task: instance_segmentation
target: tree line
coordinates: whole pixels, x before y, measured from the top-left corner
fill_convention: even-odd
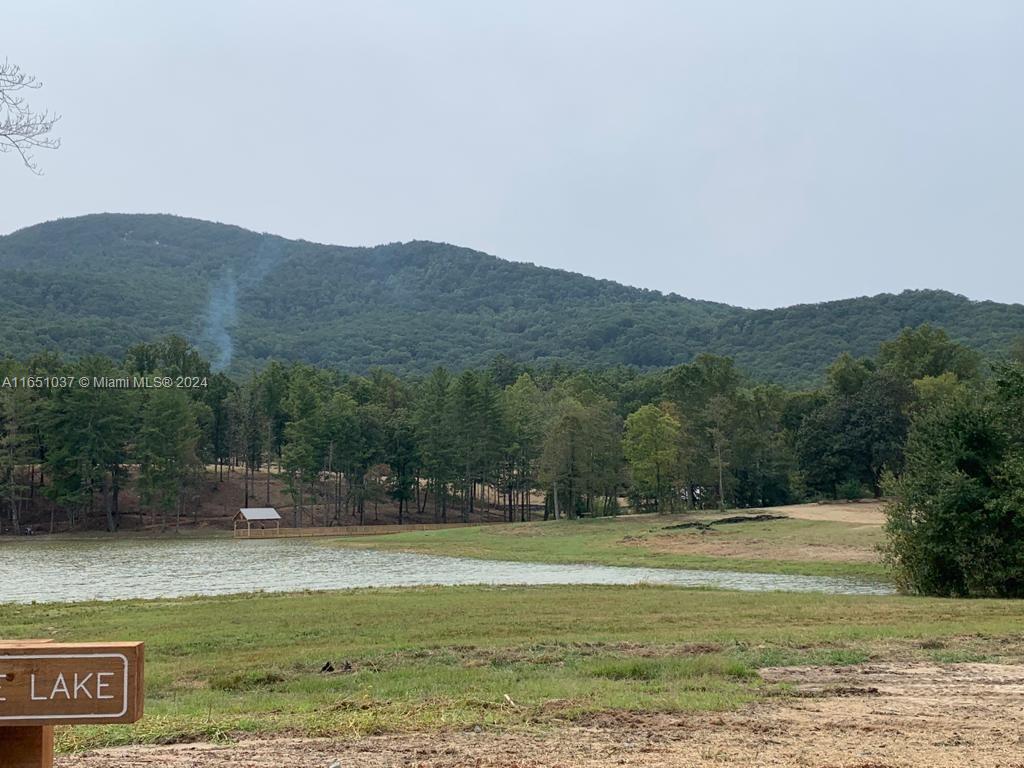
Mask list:
[[[536,369],[498,356],[487,368],[454,372],[440,367],[427,376],[402,378],[379,369],[362,377],[302,364],[273,363],[242,381],[211,371],[208,361],[180,337],[132,347],[121,361],[97,356],[67,362],[51,354],[0,362],[0,379],[60,374],[72,379],[165,375],[203,382],[192,388],[0,387],[0,492],[9,527],[15,530],[36,493],[44,494],[71,527],[99,522],[114,531],[120,526],[120,492],[131,483],[145,512],[166,525],[195,513],[195,492],[202,480],[237,467],[244,475],[247,501],[269,496],[267,467],[277,467],[293,500],[292,525],[329,525],[364,521],[368,501],[394,503],[400,523],[409,519],[470,520],[484,507],[512,520],[618,514],[623,499],[636,511],[665,512],[696,508],[765,506],[819,498],[878,497],[905,468],[910,425],[931,406],[958,390],[979,391],[991,377],[980,356],[931,326],[904,330],[870,358],[838,357],[819,389],[795,390],[749,380],[729,358],[704,355],[689,363],[650,373],[622,366],[590,371],[555,365]]]

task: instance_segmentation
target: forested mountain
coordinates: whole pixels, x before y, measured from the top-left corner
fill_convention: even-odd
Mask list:
[[[359,373],[378,366],[403,374],[427,372],[439,364],[455,369],[485,366],[498,355],[539,366],[558,362],[579,368],[622,364],[651,369],[686,362],[703,352],[729,356],[755,377],[791,384],[815,383],[838,354],[869,355],[901,329],[927,322],[946,330],[952,338],[995,357],[1005,352],[1024,331],[1024,306],[972,301],[943,291],[919,291],[772,310],[749,310],[645,290],[571,273],[508,261],[464,248],[432,242],[397,243],[368,248],[328,246],[255,233],[237,227],[164,215],[99,214],[40,224],[0,238],[0,353],[21,357],[47,349],[73,355],[99,353],[119,358],[130,345],[178,333],[193,341],[222,368],[238,373],[260,368],[267,360],[302,361]]]

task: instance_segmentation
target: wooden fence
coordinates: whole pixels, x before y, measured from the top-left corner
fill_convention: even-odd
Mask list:
[[[410,524],[355,525],[347,526],[284,528],[253,528],[248,530],[244,528],[236,528],[233,533],[234,538],[250,538],[257,539],[327,536],[352,536],[393,534],[411,531],[421,531],[438,530],[496,524],[476,522],[472,523]]]

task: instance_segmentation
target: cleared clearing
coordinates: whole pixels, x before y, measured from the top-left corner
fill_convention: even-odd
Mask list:
[[[987,768],[1021,766],[1024,752],[1024,666],[969,663],[943,665],[904,663],[829,667],[769,668],[761,671],[766,680],[792,685],[792,697],[747,706],[736,712],[688,714],[603,712],[556,730],[504,731],[466,729],[449,732],[383,735],[348,741],[324,739],[248,740],[235,745],[197,744],[107,750],[57,760],[59,766],[87,768],[131,768],[142,765],[162,765],[174,768],[302,768],[339,762],[341,766],[449,768],[474,765],[483,768],[593,768],[612,765],[658,768],[722,768],[729,766],[868,768],[958,768],[969,765]]]
[[[605,518],[538,522],[436,531],[399,533],[388,537],[338,539],[336,545],[501,560],[745,571],[885,579],[888,575],[878,550],[884,539],[882,502],[862,503],[808,504],[761,509],[735,510],[724,513],[706,511],[668,515],[627,515]],[[765,514],[779,515],[785,519],[755,520],[729,524],[708,524],[722,517],[753,516]]]
[[[769,512],[776,512],[792,518],[815,521],[823,521],[847,523],[875,526],[881,526],[885,524],[884,501],[864,501],[862,502],[834,503],[820,503],[793,505],[767,508],[760,511]]]

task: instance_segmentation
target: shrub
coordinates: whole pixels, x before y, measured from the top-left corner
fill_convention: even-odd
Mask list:
[[[1005,393],[997,386],[983,396],[960,390],[916,417],[907,444],[905,471],[898,480],[889,480],[889,490],[896,499],[887,509],[887,557],[903,590],[937,596],[1024,597],[1024,454],[1020,449],[1021,437],[1007,417]]]

